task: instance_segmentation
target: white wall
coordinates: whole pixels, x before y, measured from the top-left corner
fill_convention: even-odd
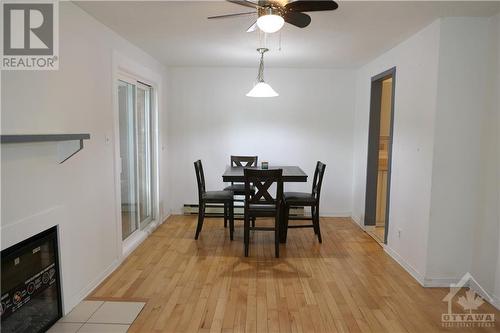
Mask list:
[[[498,23],[487,18],[445,18],[435,22],[393,49],[361,68],[357,76],[355,132],[353,210],[355,219],[362,223],[363,219],[366,176],[366,164],[370,87],[370,77],[394,66],[397,68],[395,98],[394,135],[389,233],[386,250],[408,270],[424,286],[447,286],[469,271],[488,292],[493,293],[495,285],[500,285],[495,274],[499,253],[498,193],[499,189],[498,162],[498,115],[497,54]],[[397,236],[401,229],[401,239]]]
[[[499,50],[500,46],[500,14],[491,19],[489,23],[490,37],[488,54],[490,67],[488,71],[490,83],[486,90],[489,94],[489,105],[482,118],[481,135],[481,194],[480,199],[481,219],[475,234],[474,242],[475,246],[471,270],[476,278],[496,300],[496,304],[500,309],[500,293],[495,288],[496,283],[500,283],[500,276],[496,271],[500,269],[499,261],[500,257],[500,213],[499,209],[500,191],[500,146],[499,142],[500,116],[499,87],[500,54]]]
[[[90,133],[92,139],[85,142],[85,149],[63,164],[57,164],[56,157],[57,146],[53,143],[2,145],[2,206],[1,217],[2,249],[20,240],[35,234],[51,225],[58,224],[61,232],[61,259],[65,313],[78,303],[112,269],[120,259],[121,236],[118,232],[115,200],[114,163],[113,68],[113,50],[118,52],[157,73],[164,78],[165,70],[158,62],[92,18],[70,2],[60,2],[60,66],[58,71],[32,71],[2,72],[2,87],[2,134],[51,133]],[[162,202],[166,200],[166,180],[162,179],[160,193]],[[167,118],[160,114],[160,122],[164,126]],[[159,157],[164,165],[166,151]],[[164,91],[160,91],[160,103],[162,103]],[[161,144],[166,145],[166,138],[162,137]],[[111,138],[110,142],[106,144],[106,137]],[[165,111],[161,104],[160,110]]]
[[[440,22],[435,22],[422,30],[404,42],[359,69],[357,75],[354,144],[353,217],[358,223],[363,224],[364,217],[370,93],[371,77],[396,66],[395,105],[392,161],[391,202],[389,213],[390,229],[387,248],[419,281],[425,276],[425,266],[426,248],[430,202],[434,124],[439,43]],[[398,228],[402,231],[398,239]]]
[[[351,215],[352,141],[354,98],[354,74],[349,70],[266,68],[265,75],[267,81],[280,93],[279,97],[268,99],[254,99],[245,96],[255,79],[256,68],[174,68],[170,70],[169,115],[168,137],[170,146],[170,173],[173,197],[173,210],[179,213],[184,203],[197,203],[197,193],[193,162],[198,159],[203,160],[208,190],[222,189],[223,185],[221,176],[229,162],[230,155],[259,155],[259,161],[267,161],[275,165],[300,165],[310,177],[309,183],[286,183],[286,190],[309,191],[316,161],[320,160],[327,164],[322,195],[322,215]]]
[[[471,272],[478,282],[488,291],[493,291],[497,245],[496,198],[497,183],[496,170],[496,119],[494,82],[496,71],[492,70],[495,43],[490,36],[491,23],[486,18],[446,18],[441,20],[441,37],[439,63],[437,109],[436,119],[431,202],[431,209],[426,280],[436,282],[442,281],[449,283],[458,279],[466,273]]]

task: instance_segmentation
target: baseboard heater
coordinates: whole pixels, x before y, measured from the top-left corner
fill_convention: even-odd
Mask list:
[[[205,210],[205,216],[210,217],[223,217],[224,211],[224,206],[221,204],[207,204]],[[305,215],[305,211],[304,207],[291,207],[290,210],[289,215],[291,219],[310,218]],[[183,211],[184,215],[198,215],[199,206],[198,204],[184,204]],[[235,218],[241,219],[243,217],[244,211],[243,203],[236,201],[234,209]]]

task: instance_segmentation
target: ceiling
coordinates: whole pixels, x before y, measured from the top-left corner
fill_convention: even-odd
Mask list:
[[[272,50],[266,54],[266,64],[276,67],[311,67],[315,68],[334,67],[358,67],[396,45],[439,17],[450,16],[492,16],[500,11],[500,2],[453,2],[449,1],[439,2],[378,2],[374,1],[362,2],[348,1],[339,3],[339,9],[332,12],[315,12],[309,13],[313,20],[309,27],[302,29],[286,24],[281,33],[281,50],[279,50],[279,33],[271,35],[267,41],[267,46]],[[168,66],[256,66],[258,62],[258,54],[255,49],[263,44],[263,34],[258,32],[246,33],[246,29],[253,23],[254,18],[250,17],[229,18],[218,20],[207,20],[208,16],[248,11],[249,8],[222,1],[78,1],[77,5],[125,38]]]

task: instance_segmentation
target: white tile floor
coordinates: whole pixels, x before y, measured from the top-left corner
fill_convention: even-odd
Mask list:
[[[146,303],[139,302],[119,302],[83,301],[78,305],[68,314],[57,322],[47,333],[121,333],[126,332]]]
[[[102,306],[104,302],[100,301],[83,301],[75,307],[71,312],[64,317],[59,320],[59,322],[76,323],[84,323]]]
[[[95,311],[88,321],[90,323],[97,323],[120,324],[132,324],[135,319],[145,304],[141,302],[106,302],[96,311]]]

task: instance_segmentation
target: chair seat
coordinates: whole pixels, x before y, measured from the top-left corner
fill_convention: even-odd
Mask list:
[[[233,192],[224,190],[222,191],[208,191],[203,194],[203,199],[207,202],[215,202],[232,201],[233,199]]]
[[[276,209],[276,205],[272,204],[249,204],[249,210],[268,211],[275,211]]]
[[[283,196],[286,204],[309,205],[314,204],[316,203],[316,199],[311,193],[295,192],[284,192]]]
[[[224,190],[229,191],[233,191],[234,195],[245,195],[245,184],[234,184],[224,188]],[[255,191],[255,186],[251,185],[250,188],[251,192],[254,193]]]
[[[249,204],[248,209],[247,211],[250,216],[261,217],[274,217],[276,214],[276,205],[272,204]]]

